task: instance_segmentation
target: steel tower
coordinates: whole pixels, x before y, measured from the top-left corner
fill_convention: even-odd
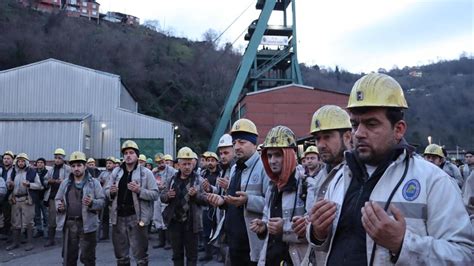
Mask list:
[[[256,9],[261,11],[259,17],[251,23],[245,36],[245,40],[249,42],[244,54],[237,73],[220,118],[214,130],[209,146],[209,150],[216,150],[219,139],[228,129],[235,120],[239,119],[240,112],[233,113],[235,107],[241,94],[247,92],[260,90],[293,83],[298,84],[302,84],[302,79],[297,58],[297,48],[296,27],[295,0],[257,0]],[[273,12],[282,16],[282,21],[281,25],[267,25]],[[291,14],[287,11],[291,7]]]

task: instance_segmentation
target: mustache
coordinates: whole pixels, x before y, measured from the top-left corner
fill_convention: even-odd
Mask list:
[[[357,147],[362,146],[370,146],[369,143],[368,143],[364,141],[358,141],[355,146]]]

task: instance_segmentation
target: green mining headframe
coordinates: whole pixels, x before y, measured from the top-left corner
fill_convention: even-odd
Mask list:
[[[244,90],[247,92],[260,90],[284,85],[293,83],[298,84],[302,84],[302,78],[297,58],[297,52],[295,0],[257,0],[256,9],[261,11],[259,18],[251,23],[245,36],[245,40],[249,41],[248,45],[246,49],[236,77],[233,83],[220,118],[214,130],[208,149],[212,151],[216,150],[219,138],[228,131],[233,120],[239,119],[238,113],[233,117],[234,109],[238,101],[239,97]],[[283,25],[273,26],[268,25],[271,14],[275,11],[283,15]],[[291,3],[292,26],[288,26],[288,21],[287,10]]]

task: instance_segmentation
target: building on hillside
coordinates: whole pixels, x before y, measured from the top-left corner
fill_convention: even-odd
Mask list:
[[[329,104],[337,105],[346,108],[349,96],[348,94],[296,84],[290,84],[282,86],[248,93],[241,98],[234,110],[232,121],[235,121],[240,118],[247,118],[251,120],[256,124],[259,134],[258,143],[263,143],[266,135],[272,127],[279,125],[283,125],[288,127],[294,131],[301,144],[310,139],[310,124],[313,113],[322,106]]]
[[[86,1],[82,0],[84,1],[77,1],[79,4],[79,10],[75,9],[74,12],[78,12],[79,11],[80,16],[86,17],[90,19],[94,19],[99,20],[100,16],[99,7],[100,9],[100,4],[94,1]],[[68,0],[71,1],[75,1],[73,0]]]
[[[124,24],[137,26],[141,23],[140,22],[139,18],[131,15],[118,12],[106,12],[108,13],[103,16],[103,20],[116,23],[124,23]]]
[[[97,20],[97,22],[102,19],[111,22],[137,26],[140,24],[140,19],[132,15],[122,13],[118,12],[108,12],[105,14],[100,14],[100,4],[93,0],[39,0],[35,1],[29,0],[17,0],[25,6],[30,6],[35,9],[43,12],[50,13],[56,12],[61,10],[65,10],[67,15],[73,17],[88,17],[86,18]]]
[[[61,10],[65,10],[68,16],[77,17],[86,17],[90,19],[94,19],[98,20],[100,17],[100,5],[98,2],[91,0],[39,0],[35,3],[30,0],[20,0],[20,2],[26,6],[33,5],[33,7],[40,11],[50,13]]]
[[[64,148],[68,154],[77,150],[85,152],[88,157],[103,158],[110,156],[121,157],[120,147],[122,142],[128,139],[136,140],[142,153],[149,157],[159,152],[173,154],[175,150],[174,125],[170,122],[138,113],[138,104],[136,99],[121,80],[120,76],[53,59],[38,62],[0,72],[0,148],[0,152],[11,150],[16,153],[25,152],[33,159],[44,157],[48,160],[53,160],[53,151],[59,147]]]
[[[418,71],[415,70],[411,71],[410,70],[409,75],[416,78],[421,78],[423,76],[423,72],[422,71]]]

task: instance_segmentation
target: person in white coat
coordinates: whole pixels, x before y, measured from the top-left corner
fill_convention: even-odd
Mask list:
[[[451,177],[450,180],[461,188],[462,188],[463,180],[459,170],[456,166],[447,160],[442,147],[436,144],[429,144],[425,149],[423,155],[424,159],[430,162],[439,167],[444,171]]]
[[[293,226],[294,230],[300,237],[304,237],[308,228],[308,218],[312,213],[312,208],[316,201],[324,198],[328,186],[331,180],[342,174],[341,169],[345,163],[344,156],[344,152],[350,149],[351,145],[351,125],[348,113],[339,106],[331,105],[325,105],[317,110],[314,114],[311,121],[310,131],[314,138],[322,160],[324,164],[322,168],[316,176],[309,180],[307,202],[306,207],[308,211],[306,215],[294,221]],[[316,256],[316,252],[313,249],[309,249],[307,254],[308,262],[314,265],[321,265],[325,258],[323,253]],[[319,259],[319,264],[316,260],[317,256]]]
[[[316,202],[311,219],[312,225],[307,238],[317,250],[327,251],[328,255],[325,261],[326,265],[392,265],[473,265],[473,228],[466,210],[463,205],[460,193],[444,171],[414,154],[413,149],[403,138],[408,126],[403,119],[403,110],[408,108],[401,86],[392,78],[384,74],[372,73],[364,76],[355,83],[350,94],[348,106],[353,130],[353,151],[345,153],[346,164],[343,168],[343,176],[332,180],[325,195],[325,199]]]
[[[265,240],[263,247],[260,254],[258,265],[278,266],[283,264],[286,265],[300,265],[303,259],[307,249],[307,242],[305,238],[297,235],[292,228],[292,221],[299,216],[303,216],[306,213],[305,202],[306,197],[305,192],[302,188],[305,181],[304,175],[301,171],[297,171],[296,138],[295,134],[288,127],[282,126],[276,126],[270,130],[264,142],[261,156],[265,170],[271,181],[270,185],[265,196],[265,205],[262,219],[254,219],[251,223],[251,230],[256,233],[258,237]]]

